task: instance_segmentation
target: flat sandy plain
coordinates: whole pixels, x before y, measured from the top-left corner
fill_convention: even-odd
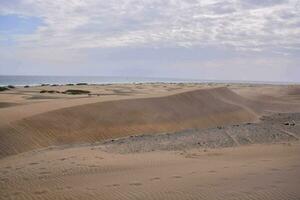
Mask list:
[[[300,86],[294,85],[209,84],[172,84],[151,83],[147,84],[128,84],[65,86],[36,86],[27,88],[19,87],[0,93],[0,199],[218,199],[280,199],[296,200],[300,199]],[[41,90],[53,90],[62,92],[68,89],[79,89],[92,91],[90,95],[71,95],[59,93],[40,93]]]

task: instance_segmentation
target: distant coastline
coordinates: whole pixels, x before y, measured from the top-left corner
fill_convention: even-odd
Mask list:
[[[32,86],[44,84],[64,84],[75,83],[102,84],[127,83],[150,83],[154,82],[167,83],[238,83],[261,84],[268,84],[281,85],[296,84],[300,84],[296,82],[279,82],[257,81],[250,81],[228,80],[204,80],[192,79],[166,78],[144,77],[129,77],[107,76],[57,76],[25,75],[27,76],[21,75],[0,75],[0,86],[14,85],[15,86],[23,86],[27,85]]]

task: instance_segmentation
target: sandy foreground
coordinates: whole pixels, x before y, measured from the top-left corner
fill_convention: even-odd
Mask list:
[[[299,199],[300,195],[299,187],[300,183],[300,145],[296,144],[258,145],[242,147],[219,149],[203,151],[199,150],[168,152],[157,152],[122,155],[102,152],[89,147],[83,147],[47,150],[31,153],[27,153],[5,158],[0,161],[1,189],[1,199],[274,199]]]
[[[27,88],[19,87],[0,93],[0,199],[300,199],[300,87],[296,85],[281,86],[267,85],[225,84],[164,84],[130,84],[67,86],[36,86]],[[91,91],[90,95],[70,95],[61,93],[67,89],[78,89]],[[54,90],[60,93],[40,93],[41,90]]]

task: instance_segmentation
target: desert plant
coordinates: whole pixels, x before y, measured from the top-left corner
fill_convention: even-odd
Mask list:
[[[61,93],[59,91],[53,90],[41,90],[40,93],[52,93],[50,94],[57,93]]]
[[[74,95],[81,94],[88,94],[91,92],[86,90],[71,89],[70,90],[66,90],[66,91],[62,93],[66,94],[70,94]]]
[[[41,86],[49,86],[49,84],[41,84]]]
[[[0,91],[4,91],[9,90],[9,88],[1,86],[0,87]]]

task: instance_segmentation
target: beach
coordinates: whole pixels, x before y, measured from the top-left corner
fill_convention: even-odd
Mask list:
[[[299,199],[300,156],[300,85],[286,85],[230,83],[119,83],[117,84],[85,84],[20,86],[0,92],[0,199]]]

